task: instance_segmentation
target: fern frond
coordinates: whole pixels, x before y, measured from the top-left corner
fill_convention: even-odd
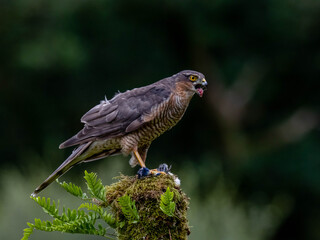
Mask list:
[[[78,210],[84,208],[85,208],[90,211],[93,211],[101,215],[102,215],[104,211],[103,210],[102,208],[94,204],[90,203],[85,203],[81,204],[78,208]]]
[[[54,200],[50,201],[52,199],[43,197],[44,198],[39,197],[33,198],[32,196],[32,199],[38,203],[48,215],[52,216],[56,220],[58,220],[62,222],[67,222],[75,221],[84,217],[87,214],[82,210],[78,210],[74,209],[72,210],[68,208],[67,211],[63,206],[63,210],[61,216],[59,213],[59,200],[57,205]]]
[[[173,217],[174,216],[175,208],[176,207],[175,202],[173,202],[174,193],[170,191],[170,190],[169,186],[166,191],[166,192],[161,195],[160,209],[167,215],[171,217]]]
[[[52,205],[50,198],[40,197],[30,197],[41,206],[46,213],[55,218],[59,218],[59,209],[58,211],[59,205],[59,200],[57,206],[54,200],[52,200]]]
[[[94,214],[90,214],[82,217],[72,222],[63,222],[57,219],[53,220],[52,222],[48,221],[43,221],[39,219],[35,219],[35,223],[34,224],[28,223],[28,224],[30,228],[25,229],[23,238],[20,240],[28,240],[34,229],[50,232],[53,231],[57,231],[69,233],[76,233],[96,235],[103,236],[109,239],[114,239],[109,237],[106,228],[104,228],[100,223],[96,229],[94,225],[95,221],[95,217]]]
[[[80,205],[78,209],[85,208],[90,211],[93,211],[99,214],[100,218],[104,220],[110,227],[115,228],[116,228],[116,221],[115,217],[111,214],[108,213],[101,208],[101,207],[91,203],[84,203]]]
[[[87,214],[82,210],[78,210],[74,209],[72,210],[68,208],[66,211],[64,207],[63,212],[64,213],[60,216],[62,217],[56,218],[64,222],[68,222],[75,221],[80,218],[84,217]]]
[[[28,240],[30,236],[33,232],[34,228],[34,225],[30,223],[28,223],[29,227],[30,228],[26,228],[25,227],[23,236],[21,240]]]
[[[92,198],[90,198],[84,193],[80,187],[72,183],[58,182],[64,189],[73,195],[84,200],[90,200],[94,203],[85,203],[80,205],[78,209],[71,209],[63,207],[59,214],[59,201],[57,202],[48,198],[42,197],[31,197],[35,202],[43,208],[44,212],[53,217],[53,221],[43,221],[35,218],[34,223],[28,223],[29,228],[24,229],[24,232],[22,240],[28,240],[34,229],[45,231],[55,231],[71,233],[77,233],[104,236],[105,238],[112,239],[108,236],[115,236],[106,232],[109,227],[116,228],[118,223],[114,216],[112,214],[108,214],[101,206],[107,206],[105,196],[106,191],[100,179],[97,179],[97,175],[94,173],[89,173],[85,170],[85,179]],[[100,219],[110,225],[105,227],[96,221]],[[84,207],[87,211],[83,211]]]
[[[51,231],[55,231],[55,225],[49,221],[43,221],[40,219],[35,219],[34,228],[39,230],[51,232]],[[61,226],[61,224],[57,225],[60,226]],[[59,222],[60,224],[60,221]]]
[[[124,195],[118,199],[118,202],[121,207],[121,209],[123,213],[127,219],[131,223],[136,223],[139,221],[139,217],[138,212],[135,205],[135,201],[132,201],[130,197],[128,195]]]
[[[115,228],[117,227],[117,223],[116,218],[111,214],[106,212],[105,211],[101,217],[102,217],[102,218],[110,227]]]
[[[58,181],[58,179],[55,181],[68,192],[71,194],[84,200],[88,200],[89,199],[86,194],[87,193],[83,193],[82,188],[78,186],[70,182],[71,183],[62,182]]]
[[[88,189],[93,197],[98,199],[104,202],[106,201],[106,190],[104,185],[102,184],[101,179],[97,179],[97,174],[92,172],[90,173],[89,173],[86,171],[85,170],[85,174],[84,178],[85,178]]]

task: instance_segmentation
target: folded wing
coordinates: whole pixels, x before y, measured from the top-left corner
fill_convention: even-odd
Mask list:
[[[83,129],[74,136],[60,145],[59,148],[63,148],[81,144],[91,141],[104,139],[108,139],[121,136],[138,129],[145,123],[143,116],[151,113],[152,108],[160,104],[165,101],[170,97],[171,91],[166,85],[160,82],[158,82],[151,85],[117,94],[112,100],[105,100],[91,109],[80,120],[85,124]],[[150,117],[147,121],[151,121]]]

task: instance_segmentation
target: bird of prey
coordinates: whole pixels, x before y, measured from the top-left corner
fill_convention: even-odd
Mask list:
[[[39,186],[35,190],[32,195],[35,196],[55,180],[76,165],[80,163],[93,161],[118,154],[131,155],[130,164],[133,167],[139,164],[142,168],[146,168],[145,163],[148,150],[152,141],[171,128],[181,119],[185,112],[193,95],[197,93],[201,98],[207,85],[204,75],[202,73],[190,70],[184,70],[170,77],[165,78],[150,85],[130,90],[117,94],[110,100],[105,99],[86,113],[80,120],[84,125],[82,130],[59,146],[60,149],[73,146],[78,146],[66,160]]]

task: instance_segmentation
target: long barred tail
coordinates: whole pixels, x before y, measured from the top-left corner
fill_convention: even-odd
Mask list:
[[[71,155],[51,174],[41,185],[40,184],[30,196],[34,197],[40,192],[43,190],[54,181],[65,173],[69,170],[75,165],[81,162],[83,160],[80,158],[78,158],[90,145],[93,142],[89,142],[82,145],[81,145],[73,151]]]

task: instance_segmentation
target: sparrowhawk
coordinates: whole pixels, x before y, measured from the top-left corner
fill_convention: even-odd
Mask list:
[[[117,94],[110,100],[105,99],[86,113],[80,120],[84,124],[84,128],[74,136],[62,143],[59,147],[60,149],[73,146],[78,146],[72,153],[32,194],[34,196],[44,189],[51,183],[70,169],[75,165],[84,162],[88,162],[119,154],[132,155],[129,163],[133,167],[138,164],[144,168],[148,149],[152,141],[171,128],[181,119],[185,112],[193,95],[197,93],[201,98],[207,85],[204,75],[202,73],[190,70],[184,70],[170,77],[165,78],[150,85],[130,90]]]

